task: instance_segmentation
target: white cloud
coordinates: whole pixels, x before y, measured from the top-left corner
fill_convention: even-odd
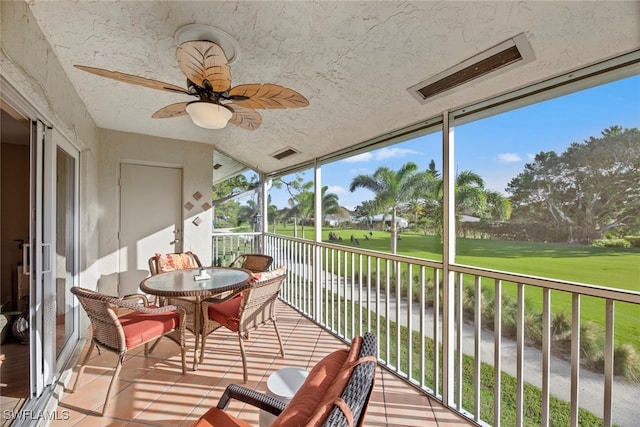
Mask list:
[[[345,162],[351,163],[360,162],[365,162],[371,160],[374,156],[369,152],[365,153],[364,153],[342,160]]]
[[[399,148],[390,148],[386,147],[381,149],[374,152],[376,160],[382,160],[396,157],[400,157],[410,155],[421,154],[416,151],[411,149]]]
[[[370,170],[366,168],[359,168],[355,169],[350,169],[349,172],[350,175],[353,176],[370,173]]]
[[[521,161],[523,159],[516,153],[503,153],[498,155],[498,159],[502,162],[508,163],[517,162]]]
[[[377,160],[377,161],[400,157],[416,155],[422,154],[419,152],[411,149],[401,148],[397,147],[393,148],[386,147],[372,152],[363,153],[343,160],[345,162],[351,163],[360,162],[367,162],[373,160]]]
[[[334,193],[338,195],[341,194],[345,194],[349,191],[348,190],[342,187],[337,185],[332,185],[334,186],[329,186],[327,190],[327,193]]]

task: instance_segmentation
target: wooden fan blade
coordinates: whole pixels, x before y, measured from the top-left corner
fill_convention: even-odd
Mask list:
[[[100,76],[131,84],[154,89],[184,93],[190,95],[190,93],[185,89],[175,85],[134,75],[92,67],[80,65],[74,65],[74,67],[87,72]]]
[[[238,96],[245,96],[249,99],[235,101],[236,104],[246,107],[256,109],[300,108],[308,106],[309,102],[306,98],[294,90],[273,84],[247,84],[234,87],[229,92],[229,97]]]
[[[189,102],[182,102],[180,103],[176,103],[166,106],[155,112],[152,116],[152,118],[170,118],[183,116],[187,115],[186,107]]]
[[[211,84],[213,92],[226,92],[230,87],[231,83],[230,68],[226,57],[223,50],[217,44],[207,41],[189,41],[181,44],[178,48],[176,54],[179,67],[188,79],[201,87],[205,87],[204,81],[206,80]]]
[[[260,126],[262,122],[262,118],[260,114],[256,111],[250,108],[243,107],[238,105],[234,103],[228,103],[224,105],[232,110],[233,114],[229,122],[237,126],[247,130],[255,130]]]

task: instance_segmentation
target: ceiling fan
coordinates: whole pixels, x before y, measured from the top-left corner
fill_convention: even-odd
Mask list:
[[[262,124],[262,117],[255,109],[299,108],[308,106],[309,102],[306,98],[294,90],[274,84],[245,84],[231,87],[230,67],[224,51],[219,45],[211,41],[196,40],[183,42],[178,46],[176,54],[178,65],[187,78],[187,89],[172,84],[129,74],[81,65],[73,65],[78,69],[104,77],[135,85],[198,97],[197,101],[173,103],[153,113],[152,118],[170,118],[183,116],[188,114],[196,125],[210,129],[220,129],[230,123],[247,130],[255,130]]]

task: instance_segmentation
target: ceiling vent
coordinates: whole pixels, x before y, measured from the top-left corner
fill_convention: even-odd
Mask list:
[[[471,81],[477,81],[483,78],[493,77],[503,72],[532,61],[535,57],[533,51],[524,34],[520,34],[468,59],[428,79],[408,88],[409,93],[423,104],[438,97],[455,88]]]
[[[285,158],[298,153],[298,151],[297,151],[292,148],[289,147],[281,151],[271,155],[273,157],[277,159],[277,160],[281,160]]]

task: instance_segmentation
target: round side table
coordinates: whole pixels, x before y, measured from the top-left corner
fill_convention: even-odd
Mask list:
[[[287,367],[279,370],[270,375],[267,381],[267,389],[266,394],[282,401],[288,403],[302,385],[307,377],[308,373],[305,369],[291,367]],[[260,427],[267,427],[272,423],[275,418],[273,414],[261,410],[259,415]]]

